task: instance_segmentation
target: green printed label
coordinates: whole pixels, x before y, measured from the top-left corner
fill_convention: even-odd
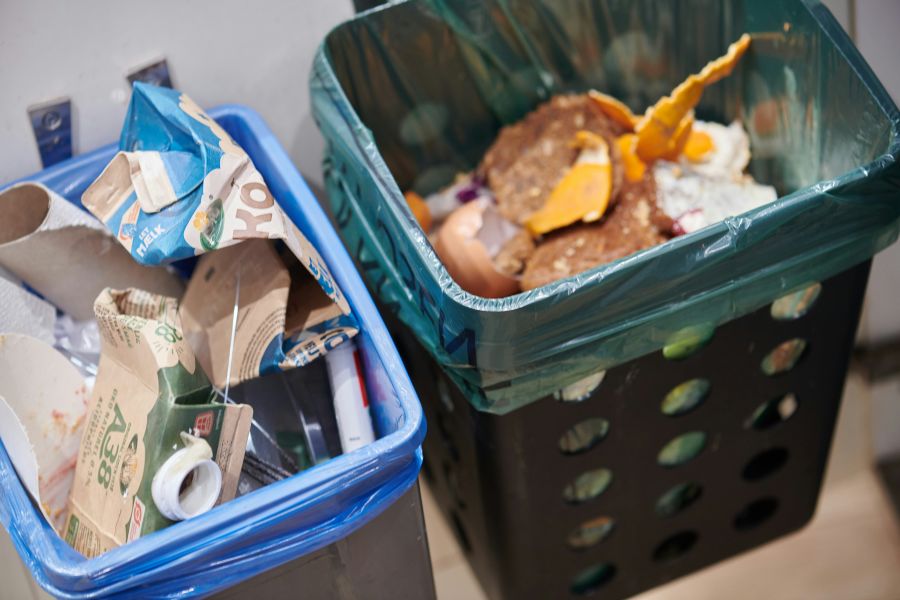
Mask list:
[[[123,440],[122,438],[117,446],[114,438],[115,434],[125,433],[126,428],[125,421],[118,403],[113,403],[114,418],[106,430],[101,443],[101,460],[97,474],[97,480],[100,485],[107,489],[111,486],[113,465],[115,466]]]
[[[201,245],[204,250],[209,251],[217,248],[224,228],[224,215],[223,204],[220,199],[215,199],[209,206],[206,212],[206,225],[201,229],[200,238]]]

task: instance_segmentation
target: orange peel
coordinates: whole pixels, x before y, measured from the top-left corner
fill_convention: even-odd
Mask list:
[[[582,149],[601,150],[605,149],[608,153],[608,146],[605,140],[602,136],[587,130],[578,130],[570,143],[571,147]]]
[[[427,204],[420,195],[413,191],[406,191],[404,196],[411,211],[422,229],[427,233],[430,231],[432,224],[432,217]]]
[[[677,161],[679,156],[681,155],[692,133],[692,129],[694,122],[694,116],[692,112],[685,116],[678,125],[672,137],[669,142],[667,152],[662,158],[671,161]]]
[[[614,97],[602,93],[595,90],[588,91],[588,96],[605,115],[617,123],[625,127],[630,131],[633,131],[640,118],[634,114],[628,106]]]
[[[703,81],[704,85],[708,86],[730,75],[738,62],[749,47],[751,42],[751,36],[745,33],[736,41],[730,45],[725,55],[715,60],[708,63],[701,71],[699,76]]]
[[[647,166],[637,155],[636,149],[637,137],[633,132],[619,137],[616,141],[622,160],[626,179],[631,182],[636,182],[641,180],[646,172]]]
[[[683,154],[690,162],[700,162],[707,155],[715,149],[715,145],[711,136],[703,131],[692,130],[683,149]]]
[[[543,207],[530,215],[524,224],[531,235],[538,236],[579,221],[590,222],[600,219],[607,209],[612,191],[612,168],[608,143],[600,136],[587,131],[579,131],[571,144],[583,150],[575,163],[551,192]]]
[[[693,121],[692,112],[699,102],[706,87],[731,74],[734,68],[749,46],[751,39],[748,34],[744,34],[737,41],[730,45],[726,54],[719,58],[710,62],[697,74],[691,75],[674,90],[671,95],[663,97],[652,107],[646,113],[635,126],[635,131],[638,137],[637,154],[645,162],[672,156],[680,144],[682,149],[688,138]]]

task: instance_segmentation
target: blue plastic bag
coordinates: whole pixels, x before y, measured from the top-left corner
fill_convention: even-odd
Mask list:
[[[244,107],[226,105],[209,113],[251,157],[283,210],[320,253],[346,297],[361,329],[356,341],[362,355],[373,420],[378,441],[218,507],[205,514],[144,537],[89,560],[76,553],[50,527],[23,488],[5,451],[0,443],[0,518],[25,564],[41,587],[60,598],[132,597],[169,598],[206,595],[225,588],[343,538],[377,516],[414,484],[422,461],[420,446],[426,430],[421,408],[395,348],[357,272],[326,217],[276,139],[257,114]],[[40,182],[77,204],[81,195],[113,156],[117,148],[111,145],[64,162],[27,179]]]

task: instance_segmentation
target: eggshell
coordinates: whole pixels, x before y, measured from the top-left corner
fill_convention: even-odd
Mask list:
[[[455,210],[446,220],[438,232],[434,241],[435,249],[452,278],[465,290],[475,295],[488,298],[498,298],[508,296],[519,292],[519,285],[516,279],[504,275],[495,268],[491,257],[485,245],[477,237],[483,223],[483,214],[490,204],[486,201],[478,200],[466,204]]]

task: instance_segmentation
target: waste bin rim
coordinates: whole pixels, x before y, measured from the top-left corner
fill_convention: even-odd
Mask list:
[[[425,435],[424,416],[410,379],[373,301],[328,218],[275,136],[257,112],[243,105],[228,104],[209,109],[208,114],[219,122],[237,118],[257,138],[285,182],[298,197],[293,206],[281,204],[289,215],[302,212],[324,242],[319,250],[352,306],[364,332],[381,331],[369,337],[391,378],[391,382],[403,412],[404,422],[397,430],[350,454],[346,454],[223,505],[193,519],[151,534],[91,559],[85,559],[56,534],[34,505],[15,473],[5,448],[0,441],[0,483],[10,501],[17,516],[25,516],[21,527],[10,528],[12,516],[4,504],[0,502],[0,521],[10,533],[14,546],[42,587],[61,597],[79,598],[129,590],[143,574],[101,584],[101,591],[91,593],[100,579],[107,579],[110,573],[146,561],[155,546],[183,544],[190,547],[190,538],[211,532],[240,518],[229,514],[252,502],[269,505],[309,490],[339,489],[359,482],[348,472],[351,462],[384,484],[391,474],[404,475],[404,482],[365,506],[367,510],[353,516],[341,536],[320,535],[316,544],[303,553],[311,552],[353,532],[378,515],[414,484],[422,462],[421,445]],[[23,181],[40,181],[53,188],[52,182],[85,168],[102,168],[119,148],[113,143],[73,157],[34,174],[0,186],[0,191]],[[23,536],[44,538],[42,560],[37,560]]]

